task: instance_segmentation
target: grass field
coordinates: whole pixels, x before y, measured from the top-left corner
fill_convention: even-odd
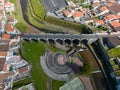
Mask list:
[[[108,51],[109,58],[110,57],[112,58],[116,57],[120,57],[120,47],[116,47],[118,48],[114,48]]]
[[[48,77],[43,71],[40,65],[40,56],[43,55],[43,54],[45,50],[45,49],[49,49],[54,51],[56,52],[60,51],[60,49],[54,48],[51,49],[51,47],[42,42],[38,43],[34,41],[30,43],[26,41],[23,41],[22,43],[21,52],[23,56],[25,59],[26,60],[31,64],[32,64],[32,66],[31,75],[37,89],[40,90],[47,90],[47,85]],[[53,80],[53,85],[52,85],[54,89],[54,90],[58,90],[59,88],[59,86],[63,85],[64,82],[60,82],[60,81]],[[63,51],[62,49],[61,51]]]
[[[41,19],[43,22],[46,14],[45,11],[41,2],[41,0],[30,0],[33,10],[35,15]]]
[[[27,16],[29,20],[30,23],[35,26],[39,28],[44,28],[44,24],[40,23],[38,19],[34,19],[36,18],[32,16],[32,12],[30,6],[30,4],[28,4],[27,9]]]
[[[21,49],[23,57],[31,64],[32,64],[32,66],[31,75],[37,89],[38,90],[47,90],[47,84],[48,76],[43,72],[41,67],[40,64],[40,56],[44,54],[43,53],[45,50],[44,44],[43,43],[39,43],[39,44],[36,42],[28,43],[30,42],[24,41],[22,44],[22,51]]]
[[[64,83],[63,81],[59,81],[53,80],[52,83],[52,88],[53,86],[52,90],[59,90],[59,86],[60,87],[65,84]]]
[[[19,0],[10,0],[10,2],[14,3],[15,7],[15,11],[14,14],[16,18],[18,21],[18,23],[22,23],[21,27],[23,24],[23,27],[25,27],[24,31],[23,29],[18,29],[22,32],[28,32],[29,27],[27,25],[23,18],[22,12],[21,9]]]

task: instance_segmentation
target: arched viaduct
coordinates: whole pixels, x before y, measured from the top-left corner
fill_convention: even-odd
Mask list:
[[[24,35],[20,35],[20,38],[23,40],[28,40],[29,41],[34,40],[39,41],[43,40],[47,42],[56,42],[56,41],[60,42],[64,44],[66,43],[70,45],[71,44],[78,44],[84,41],[85,40],[87,40],[89,44],[90,43],[95,41],[100,37],[98,35],[94,34],[22,34]]]

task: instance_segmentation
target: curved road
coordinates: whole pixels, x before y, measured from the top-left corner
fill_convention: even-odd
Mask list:
[[[63,33],[65,32],[54,31],[48,30],[50,29],[39,28],[35,26],[30,23],[26,13],[27,13],[27,7],[28,1],[26,0],[20,0],[20,3],[22,11],[23,17],[26,23],[30,25],[29,26],[33,29],[33,31],[37,32],[35,31],[37,30],[43,33]]]

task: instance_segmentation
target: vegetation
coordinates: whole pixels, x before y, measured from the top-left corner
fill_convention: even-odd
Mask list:
[[[13,69],[13,65],[11,65],[9,69],[9,71],[12,71]]]
[[[45,50],[44,44],[43,43],[39,43],[39,44],[36,42],[28,43],[30,42],[24,41],[22,44],[22,49],[21,50],[22,54],[26,61],[27,60],[31,65],[32,63],[32,66],[31,75],[37,89],[40,90],[47,90],[47,83],[48,77],[43,71],[40,65],[40,56],[43,55],[43,54]]]
[[[51,16],[46,16],[45,20],[50,23],[59,25],[64,27],[68,27],[79,31],[81,33],[85,33],[83,34],[87,33],[90,34],[88,33],[92,33],[91,29],[85,25],[81,24],[74,23],[69,21],[62,20],[57,18],[49,17]]]
[[[31,83],[31,79],[30,78],[26,78],[24,79],[13,83],[13,90],[17,89],[18,88],[28,84]]]
[[[15,27],[22,32],[24,32],[24,33],[28,31],[28,27],[23,23],[21,22],[17,22],[19,23],[16,23]]]
[[[44,24],[37,18],[35,16],[33,12],[32,13],[32,8],[30,8],[30,4],[28,4],[27,7],[27,16],[29,21],[32,25],[37,27],[40,28],[44,28]]]
[[[15,6],[15,10],[14,15],[17,19],[19,22],[17,24],[17,28],[22,32],[28,32],[28,28],[29,28],[23,18],[22,12],[20,7],[20,3],[19,0],[10,0],[10,2],[14,3]],[[20,25],[21,24],[23,25]],[[25,29],[25,30],[24,31],[24,29]]]
[[[53,80],[52,83],[52,88],[53,86],[52,90],[59,90],[59,86],[60,88],[63,84],[64,86],[64,81],[59,81]]]
[[[40,56],[43,55],[43,54],[45,50],[45,49],[49,49],[55,52],[57,52],[61,50],[53,47],[52,49],[49,45],[46,45],[46,44],[42,42],[38,43],[34,41],[30,43],[26,41],[25,41],[23,42],[22,43],[21,51],[22,55],[25,59],[26,60],[32,65],[31,75],[34,83],[35,83],[36,88],[39,90],[47,90],[47,85],[48,77],[43,71],[40,65]],[[59,88],[59,85],[62,85],[63,82],[55,81],[53,79],[53,88]],[[63,51],[62,49],[61,51]],[[57,84],[58,82],[58,86]]]
[[[120,47],[115,47],[117,48],[114,48],[108,51],[108,54],[111,58],[120,57]]]
[[[41,19],[43,21],[45,17],[46,14],[42,4],[41,1],[42,0],[30,0],[33,10],[35,15]]]
[[[84,63],[83,67],[80,68],[80,72],[82,75],[89,76],[93,70],[92,65],[92,63],[91,62],[87,62],[85,63]]]

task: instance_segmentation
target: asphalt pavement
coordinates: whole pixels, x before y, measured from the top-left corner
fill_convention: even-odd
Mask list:
[[[42,4],[43,4],[46,11],[47,12],[53,13],[54,12],[60,9],[65,7],[66,5],[67,7],[67,3],[66,0],[42,0]]]

